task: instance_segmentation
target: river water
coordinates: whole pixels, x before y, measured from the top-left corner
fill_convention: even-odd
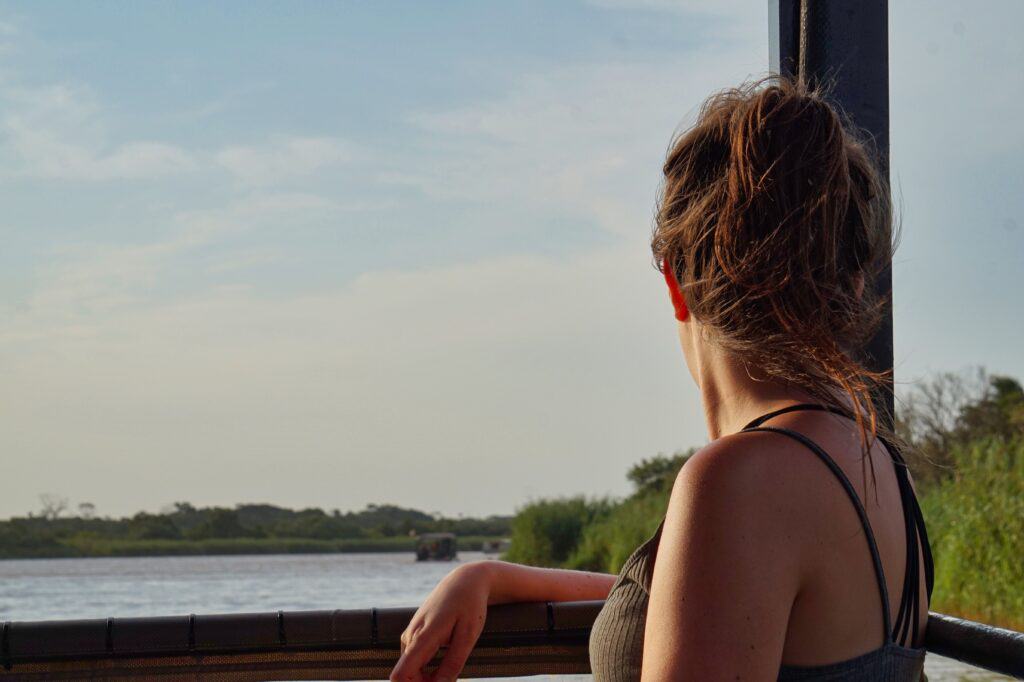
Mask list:
[[[425,597],[435,583],[454,567],[454,563],[434,562],[417,563],[411,554],[352,554],[69,559],[0,560],[0,621],[167,615],[175,614],[413,606]],[[926,667],[931,682],[976,681],[1009,680],[929,654]],[[460,555],[460,561],[479,559],[482,554],[465,552]]]

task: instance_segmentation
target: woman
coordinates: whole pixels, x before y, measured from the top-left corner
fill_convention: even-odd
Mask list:
[[[922,642],[933,572],[926,533],[905,465],[879,427],[871,396],[884,376],[866,369],[853,354],[877,326],[881,304],[868,285],[891,255],[891,212],[885,183],[866,148],[820,94],[792,81],[772,79],[714,95],[705,103],[695,126],[677,139],[669,152],[652,246],[674,305],[681,348],[701,395],[710,442],[679,471],[662,526],[628,559],[619,576],[489,562],[461,565],[434,589],[403,634],[403,655],[392,673],[392,680],[455,680],[481,631],[487,605],[506,602],[607,599],[591,634],[591,663],[597,680],[918,680],[922,674]],[[441,647],[448,647],[435,674],[422,670]]]

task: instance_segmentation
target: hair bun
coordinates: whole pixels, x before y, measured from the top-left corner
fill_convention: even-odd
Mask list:
[[[871,280],[891,254],[891,212],[886,185],[867,147],[822,93],[788,79],[771,78],[714,94],[702,106],[697,123],[673,142],[664,166],[665,175],[652,243],[656,263],[673,262],[693,316],[709,328],[722,346],[781,381],[796,384],[823,399],[841,389],[873,416],[871,392],[884,377],[869,371],[855,359],[855,350],[877,327],[881,305],[871,289],[857,284]]]

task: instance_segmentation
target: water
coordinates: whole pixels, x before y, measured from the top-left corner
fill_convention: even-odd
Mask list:
[[[411,606],[420,602],[444,575],[458,564],[441,562],[416,562],[411,554],[351,554],[70,559],[0,561],[0,621],[167,615],[173,614]],[[987,682],[1007,679],[929,654],[926,667],[931,682]],[[466,552],[459,555],[462,562],[482,558],[483,554]]]
[[[415,605],[455,564],[443,562],[416,562],[411,552],[407,554],[337,554],[119,558],[0,561],[0,620],[52,619],[257,611],[361,608]],[[462,560],[484,556],[463,553]]]

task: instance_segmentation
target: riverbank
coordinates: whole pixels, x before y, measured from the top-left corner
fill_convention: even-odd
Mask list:
[[[70,538],[44,548],[36,548],[23,553],[8,552],[0,555],[0,559],[80,558],[240,555],[391,553],[413,553],[415,546],[415,537],[384,537],[379,538],[325,540],[294,538],[238,538],[190,540],[113,540],[82,538]],[[467,536],[458,538],[458,549],[464,551],[482,551],[485,542],[499,541],[502,536]]]

